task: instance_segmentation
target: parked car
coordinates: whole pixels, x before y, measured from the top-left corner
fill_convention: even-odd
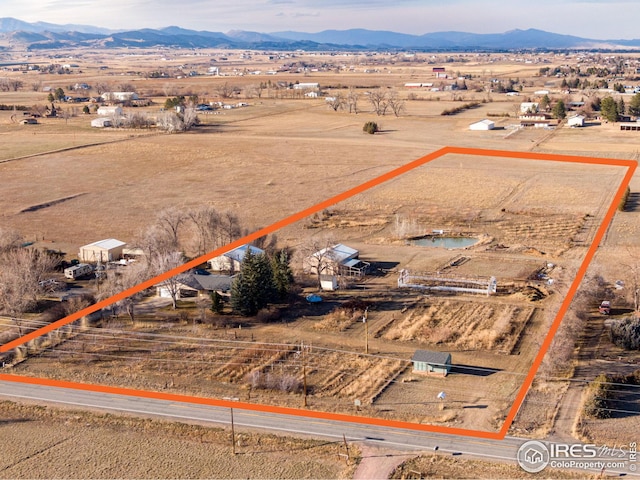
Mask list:
[[[603,314],[604,315],[609,315],[610,313],[610,301],[602,301],[599,307],[599,313]]]

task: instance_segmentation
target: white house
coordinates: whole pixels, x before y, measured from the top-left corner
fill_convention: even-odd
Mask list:
[[[536,102],[522,102],[520,105],[520,112],[523,113],[534,113],[538,112],[539,104]]]
[[[470,131],[471,130],[491,130],[495,128],[495,123],[492,121],[487,119],[483,119],[483,120],[474,123],[469,126]]]
[[[250,245],[244,245],[219,256],[208,260],[211,270],[218,272],[240,272],[241,264],[246,254],[248,249],[250,249],[252,255],[259,255],[264,254],[264,250]]]

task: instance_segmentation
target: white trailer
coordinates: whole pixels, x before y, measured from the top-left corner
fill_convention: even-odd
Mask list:
[[[66,268],[64,271],[65,278],[71,279],[75,279],[91,274],[93,270],[92,265],[82,263]]]

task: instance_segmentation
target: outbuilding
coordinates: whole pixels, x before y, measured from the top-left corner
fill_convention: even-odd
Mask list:
[[[105,117],[100,117],[91,120],[91,127],[97,128],[101,128],[110,127],[113,125],[112,119]]]
[[[123,114],[123,110],[121,106],[102,106],[97,109],[97,114],[102,116],[121,117]]]
[[[447,376],[451,368],[451,354],[446,352],[441,352],[422,350],[416,350],[412,358],[413,368],[413,372],[421,374]]]
[[[585,116],[581,115],[576,115],[567,119],[567,125],[570,127],[582,127],[584,126]]]
[[[82,262],[86,262],[93,263],[114,261],[120,259],[122,256],[124,247],[126,246],[126,243],[112,238],[99,241],[80,247],[78,258]]]
[[[495,127],[495,123],[492,121],[488,119],[484,119],[482,120],[474,123],[469,126],[470,131],[471,130],[478,131],[482,130],[486,131],[489,130],[493,130]]]

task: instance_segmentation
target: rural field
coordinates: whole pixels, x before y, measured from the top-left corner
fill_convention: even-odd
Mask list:
[[[626,172],[621,167],[456,154],[449,154],[274,232],[273,242],[293,250],[292,268],[298,284],[290,299],[247,319],[229,310],[214,314],[207,302],[184,300],[174,310],[148,292],[136,301],[136,318],[106,313],[101,319],[55,331],[13,352],[8,373],[212,397],[238,397],[251,402],[479,430],[499,430]],[[274,61],[257,52],[250,60],[228,52],[227,76],[152,78],[139,73],[158,68],[157,52],[136,55],[85,52],[82,72],[64,76],[20,72],[25,81],[58,88],[77,82],[132,88],[153,103],[124,110],[160,118],[169,97],[197,95],[201,101],[242,102],[244,106],[199,113],[200,124],[187,132],[170,134],[155,128],[92,128],[89,123],[97,115],[62,105],[58,118],[40,117],[36,125],[20,125],[21,111],[0,111],[0,229],[17,230],[28,244],[61,252],[66,260],[76,259],[80,246],[105,238],[117,238],[134,247],[161,212],[172,207],[187,210],[205,206],[234,214],[248,234],[446,146],[637,160],[637,132],[619,130],[615,124],[595,120],[585,128],[519,128],[519,102],[537,98],[535,91],[548,87],[551,97],[579,101],[587,92],[562,93],[559,79],[540,75],[538,64],[526,64],[504,55],[478,59],[466,54],[436,57],[471,87],[463,91],[407,90],[406,82],[434,81],[432,62],[402,62],[395,58],[348,57],[355,68],[254,75],[237,73],[274,68]],[[639,250],[637,194],[640,184],[636,174],[629,187],[634,200],[614,218],[567,318],[562,345],[555,343],[512,427],[512,433],[537,437],[552,434],[558,408],[578,414],[580,396],[568,394],[568,378],[587,381],[606,371],[637,369],[638,353],[615,349],[596,307],[607,293],[617,307],[611,318],[620,318],[634,310],[632,289],[612,290],[616,279],[631,285]],[[303,298],[318,291],[316,278],[302,272],[302,256],[309,246],[338,244],[353,246],[372,267],[371,273],[332,292],[320,292],[323,302],[311,305]],[[196,443],[182,430],[161,441],[149,431],[173,427],[141,424],[140,441],[149,446],[149,462],[157,471],[128,470],[125,476],[153,476],[180,466],[153,462],[162,449],[182,449],[196,456],[212,450],[216,453],[194,476],[215,477],[213,466],[225,453],[220,431],[205,430],[211,441]],[[126,457],[128,444],[116,445],[118,423],[70,418],[34,449],[62,448],[74,434],[81,444],[100,442],[106,458]],[[318,82],[326,96],[346,95],[350,87],[359,93],[358,114],[331,108],[326,100],[276,88],[277,82]],[[52,417],[5,404],[0,428],[19,438],[29,436],[29,428],[51,429]],[[582,434],[612,443],[636,432],[628,416],[586,422]],[[452,372],[446,377],[420,375],[412,370],[411,355],[422,350],[452,353]],[[0,318],[1,343],[48,322],[46,309],[57,303],[51,298],[40,301],[41,310],[26,313],[20,325],[9,316]],[[353,473],[329,454],[333,447],[318,445],[313,477],[346,478]],[[253,454],[259,478],[304,478],[302,461],[283,468],[279,457],[269,462]],[[377,115],[367,97],[378,88],[398,93],[404,108],[399,114]],[[486,282],[493,277],[497,283],[495,295],[460,293],[431,288],[444,282]],[[433,476],[464,473],[435,456],[404,467],[396,476],[416,470]],[[0,93],[0,104],[46,105],[47,93],[25,90]],[[415,242],[437,232],[478,242],[465,248],[439,248]],[[2,471],[9,477],[37,476],[37,461],[20,461],[17,448]],[[165,54],[167,68],[203,69],[210,61],[176,51]],[[517,77],[523,81],[519,97],[494,92],[488,85]],[[468,125],[486,117],[495,120],[495,130],[470,131]],[[71,285],[83,291],[96,291],[100,282],[89,280]],[[635,421],[640,404],[630,394],[626,408]],[[371,136],[362,131],[365,121],[379,122],[380,131]],[[113,466],[107,462],[88,475],[111,476]],[[400,288],[400,273],[407,271],[418,284]],[[453,115],[440,115],[467,102],[478,104]],[[495,479],[517,475],[508,468],[496,467]],[[241,475],[231,458],[223,476]],[[296,62],[318,63],[314,55],[299,54]],[[546,63],[559,61],[550,54],[539,54]],[[562,434],[572,434],[573,422],[566,423]],[[440,391],[448,392],[445,403],[436,400]],[[230,84],[240,92],[226,96]],[[578,341],[575,352],[566,335]],[[187,468],[200,461],[184,459]]]

